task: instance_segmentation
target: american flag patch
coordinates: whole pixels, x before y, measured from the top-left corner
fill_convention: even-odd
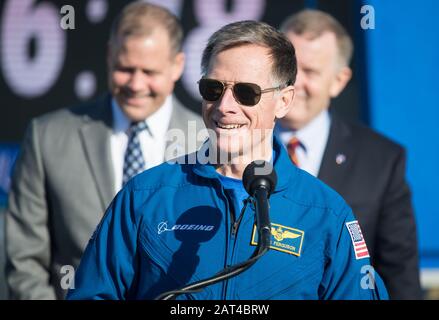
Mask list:
[[[358,261],[358,259],[369,258],[369,253],[359,224],[357,220],[349,222],[345,224],[350,234],[356,258]]]

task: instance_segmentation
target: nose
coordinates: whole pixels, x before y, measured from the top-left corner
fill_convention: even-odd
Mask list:
[[[294,86],[295,86],[296,90],[302,90],[304,88],[305,82],[305,74],[301,68],[298,68],[297,72],[296,79]]]
[[[132,72],[132,73],[127,84],[127,87],[134,92],[141,91],[145,89],[147,82],[147,76],[140,71],[141,70],[136,70]]]
[[[229,113],[236,113],[239,106],[238,102],[235,99],[232,90],[232,86],[228,85],[225,89],[220,99],[216,102],[217,104],[217,108],[220,112],[224,114]]]

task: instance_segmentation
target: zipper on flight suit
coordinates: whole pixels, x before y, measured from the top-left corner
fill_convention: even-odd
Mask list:
[[[248,204],[250,202],[249,198],[244,200],[244,205],[239,214],[238,218],[236,220],[235,207],[231,202],[230,204],[231,200],[227,193],[226,197],[227,201],[226,200],[226,205],[230,212],[231,220],[231,236],[229,240],[233,241],[232,248],[233,248],[230,254],[230,262],[228,258],[227,265],[229,268],[233,263],[235,252],[235,247],[237,239],[236,236],[238,229],[243,217]],[[223,300],[226,300],[229,284],[230,279],[224,280],[223,291]],[[229,243],[228,247],[231,245]]]
[[[233,197],[230,190],[222,188],[222,192],[225,199],[226,208],[227,212],[230,216],[230,231],[227,237],[228,239],[226,245],[227,247],[226,262],[225,266],[228,267],[233,264],[234,250],[236,238],[236,234],[239,226],[240,221],[240,217],[236,218],[235,207],[233,201]],[[225,280],[223,283],[223,287],[222,298],[224,301],[226,299],[228,290],[229,280]]]
[[[248,197],[247,199],[244,200],[244,204],[243,208],[242,208],[239,216],[238,219],[231,221],[233,222],[232,227],[232,236],[236,236],[237,231],[239,227],[240,223],[241,222],[245,211],[248,203],[249,201]]]
[[[227,217],[230,211],[231,222],[233,225],[234,221],[234,214],[230,208],[231,206],[229,202],[228,196],[226,195],[226,191],[223,187],[221,183],[219,183],[221,193],[225,202],[226,215]],[[227,232],[225,246],[226,253],[225,256],[225,267],[229,266],[228,265],[229,257],[229,253],[230,241],[229,232]],[[227,289],[227,281],[223,281],[222,284],[222,293],[221,291],[222,300],[225,300]]]
[[[230,212],[231,224],[231,234],[233,237],[236,233],[235,227],[236,229],[237,222],[234,205],[233,204],[230,198],[232,197],[229,195],[229,191],[226,189],[225,188],[225,193],[228,211]]]

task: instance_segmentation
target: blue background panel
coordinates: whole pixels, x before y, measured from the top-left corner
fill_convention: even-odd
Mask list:
[[[439,136],[438,132],[439,110],[439,87],[437,77],[439,66],[439,35],[435,15],[439,14],[439,1],[427,0],[414,2],[406,0],[394,1],[374,1],[363,2],[374,7],[375,15],[375,29],[365,31],[367,65],[369,113],[371,126],[403,145],[406,149],[408,154],[407,170],[409,183],[412,190],[418,228],[421,260],[421,267],[439,268],[439,238],[436,231],[439,226],[439,207],[437,203],[439,199]]]

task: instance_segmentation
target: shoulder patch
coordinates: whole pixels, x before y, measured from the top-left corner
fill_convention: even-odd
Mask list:
[[[349,232],[354,250],[356,259],[359,260],[357,259],[370,258],[366,243],[362,234],[362,232],[359,224],[357,220],[354,221],[348,222],[347,221],[346,226]]]

